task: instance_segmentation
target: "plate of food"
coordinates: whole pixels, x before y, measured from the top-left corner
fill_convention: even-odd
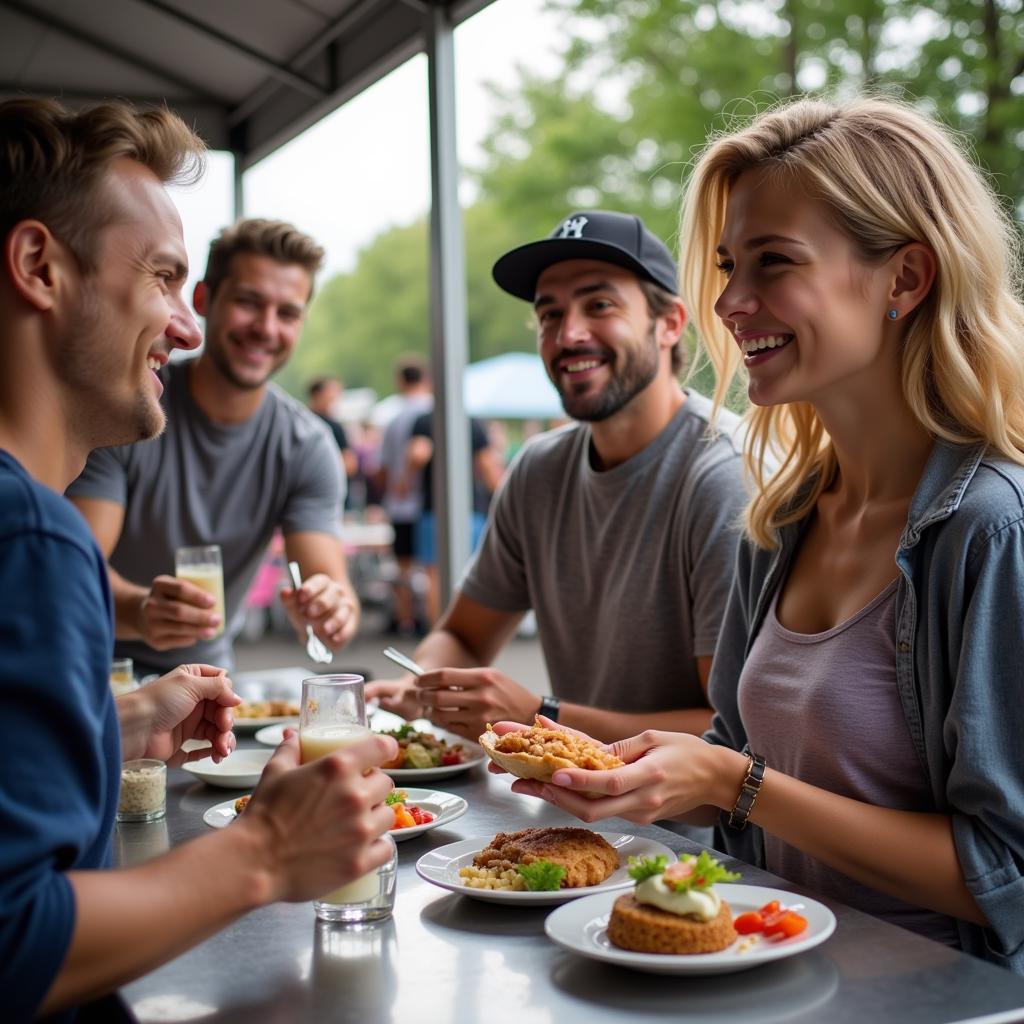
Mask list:
[[[243,700],[241,704],[232,709],[234,720],[235,731],[249,731],[275,724],[297,724],[300,708],[298,700],[272,699],[271,700],[255,701]]]
[[[631,893],[600,893],[559,908],[546,919],[545,930],[550,939],[567,950],[598,960],[648,973],[671,974],[713,974],[738,972],[803,952],[823,943],[833,932],[836,924],[834,914],[818,901],[774,888],[733,883],[740,876],[728,871],[706,850],[698,856],[638,858],[628,866],[634,888]]]
[[[389,833],[397,842],[409,839],[433,829],[450,823],[463,815],[469,807],[467,801],[461,797],[441,791],[408,788],[394,791],[387,800],[395,812],[395,822]],[[202,817],[205,823],[215,828],[224,827],[234,821],[244,810],[250,798],[251,793],[236,799],[226,800],[207,809]]]
[[[233,789],[252,789],[258,784],[262,771],[273,752],[268,750],[246,749],[236,750],[218,764],[211,757],[183,764],[182,768],[208,784],[217,787]]]
[[[675,857],[671,850],[657,841],[627,834],[598,832],[583,828],[560,828],[533,828],[464,840],[429,851],[416,863],[416,871],[425,880],[450,891],[482,900],[527,905],[555,904],[589,895],[620,890],[634,884],[628,873],[628,857]]]
[[[398,784],[403,785],[408,782],[426,781],[448,777],[472,768],[485,760],[484,752],[477,744],[435,726],[419,728],[417,724],[405,722],[393,729],[377,729],[382,734],[392,736],[398,742],[399,750],[394,760],[380,766]]]

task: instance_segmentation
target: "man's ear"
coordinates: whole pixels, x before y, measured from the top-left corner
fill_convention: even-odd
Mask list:
[[[913,242],[901,247],[891,258],[894,277],[888,298],[889,302],[888,309],[895,309],[900,319],[908,315],[922,303],[929,293],[934,282],[936,274],[936,261],[934,253],[930,247],[921,243]]]
[[[199,316],[206,317],[209,304],[209,290],[204,281],[200,281],[195,284],[193,295],[193,307]]]
[[[71,254],[52,234],[46,225],[36,220],[24,220],[14,225],[8,234],[4,244],[4,267],[16,293],[26,302],[39,311],[47,311],[53,308],[70,267]]]
[[[667,347],[671,348],[678,342],[685,328],[687,321],[685,308],[680,300],[676,299],[671,309],[659,317],[659,339],[667,342]]]

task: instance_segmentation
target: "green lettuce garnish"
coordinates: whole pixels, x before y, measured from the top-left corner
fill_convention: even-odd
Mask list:
[[[628,874],[638,883],[657,875],[663,875],[666,888],[679,892],[695,891],[705,892],[718,882],[732,882],[742,877],[737,873],[728,870],[705,849],[697,856],[683,854],[676,863],[669,865],[666,856],[636,858],[628,857]]]
[[[667,856],[659,855],[655,857],[642,857],[628,856],[628,873],[635,881],[639,882],[664,872],[668,865]]]
[[[400,803],[405,803],[407,799],[407,792],[404,790],[394,789],[389,793],[385,799],[385,804],[389,806]]]
[[[668,869],[665,881],[666,886],[677,892],[696,891],[705,892],[718,882],[731,882],[739,879],[741,874],[727,870],[708,850],[703,850],[697,857],[685,853],[680,857],[679,864],[685,866],[676,870]],[[683,873],[689,867],[689,873]]]
[[[392,730],[381,731],[381,734],[391,736],[397,740],[404,739],[417,730],[409,723],[407,722]]]
[[[529,864],[522,864],[517,866],[518,873],[522,876],[529,891],[549,891],[558,890],[567,872],[565,867],[546,860],[539,860]]]

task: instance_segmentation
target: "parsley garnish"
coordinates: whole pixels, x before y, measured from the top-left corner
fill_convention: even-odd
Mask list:
[[[400,803],[405,803],[407,799],[407,792],[403,790],[393,789],[387,796],[385,799],[385,804],[389,806]]]
[[[522,864],[517,866],[518,873],[522,876],[529,891],[546,891],[557,890],[561,887],[561,883],[567,872],[565,867],[546,860],[539,860],[529,864]]]

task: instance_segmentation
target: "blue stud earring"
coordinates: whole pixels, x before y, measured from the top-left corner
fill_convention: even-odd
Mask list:
[[[895,309],[888,309],[887,315],[890,320],[896,320],[898,316],[898,311]]]

